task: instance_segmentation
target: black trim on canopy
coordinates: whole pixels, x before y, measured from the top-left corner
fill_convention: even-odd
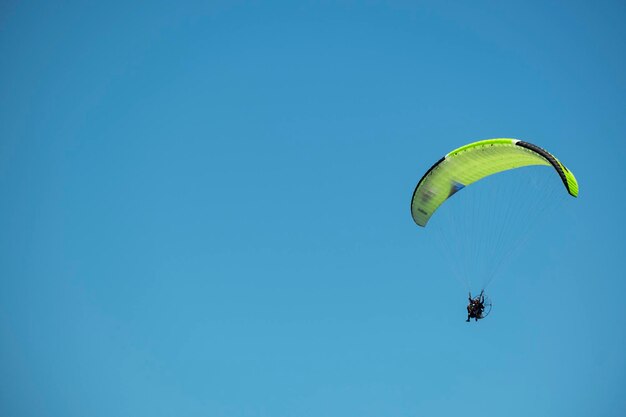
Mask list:
[[[560,177],[563,183],[570,194],[572,194],[565,174],[561,165],[549,152],[542,148],[533,144],[527,142],[521,141],[517,141],[516,145],[530,150],[540,155],[546,159],[555,169]]]
[[[414,220],[415,221],[416,221],[414,216],[413,215],[413,204],[417,191],[419,188],[421,184],[425,179],[440,163],[444,161],[446,157],[444,156],[429,168],[428,170],[423,176],[418,183],[414,190],[411,200],[411,213]],[[422,211],[423,214],[427,215],[429,214]]]

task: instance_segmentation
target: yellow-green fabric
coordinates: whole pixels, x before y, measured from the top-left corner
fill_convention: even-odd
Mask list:
[[[503,138],[485,140],[468,144],[449,153],[438,163],[429,170],[419,183],[414,192],[411,205],[411,210],[414,221],[421,226],[425,226],[433,214],[444,201],[462,188],[488,176],[504,171],[527,166],[538,165],[555,166],[556,172],[560,170],[568,192],[573,196],[578,196],[578,185],[573,174],[562,165],[559,161],[546,151],[533,145],[513,139]],[[518,145],[518,141],[533,148],[534,150]]]

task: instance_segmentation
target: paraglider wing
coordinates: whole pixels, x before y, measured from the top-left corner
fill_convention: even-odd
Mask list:
[[[568,193],[574,197],[578,197],[578,184],[573,174],[551,154],[538,146],[520,140],[505,138],[484,140],[468,144],[449,153],[432,166],[423,176],[416,187],[411,202],[412,217],[417,225],[425,227],[434,212],[450,197],[465,187],[488,176],[501,172],[522,167],[536,165],[552,166],[561,179]]]

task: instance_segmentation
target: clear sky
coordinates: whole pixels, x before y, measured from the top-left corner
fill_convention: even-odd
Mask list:
[[[3,1],[0,5],[0,396],[0,414],[13,417],[60,416],[358,417],[491,415],[500,416],[626,416],[626,311],[624,197],[626,145],[626,5],[623,1],[295,2],[150,2]],[[416,181],[431,164],[452,149],[474,140],[510,136],[539,144],[554,153],[578,176],[581,192],[553,222],[553,232],[532,240],[489,290],[496,306],[490,317],[479,323],[464,323],[466,291],[441,265],[441,252],[410,217],[409,203]]]

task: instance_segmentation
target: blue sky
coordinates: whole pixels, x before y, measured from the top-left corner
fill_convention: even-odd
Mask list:
[[[624,208],[626,109],[626,7],[623,2],[353,2],[7,2],[0,4],[0,396],[2,416],[456,416],[472,412],[511,416],[623,416],[626,412],[626,315],[624,271]],[[552,230],[532,240],[490,289],[496,308],[482,323],[464,323],[465,291],[441,266],[442,256],[426,232],[412,224],[409,200],[420,175],[443,154],[467,142],[493,137],[514,137],[536,143],[556,154],[577,175],[582,193],[550,221]]]

